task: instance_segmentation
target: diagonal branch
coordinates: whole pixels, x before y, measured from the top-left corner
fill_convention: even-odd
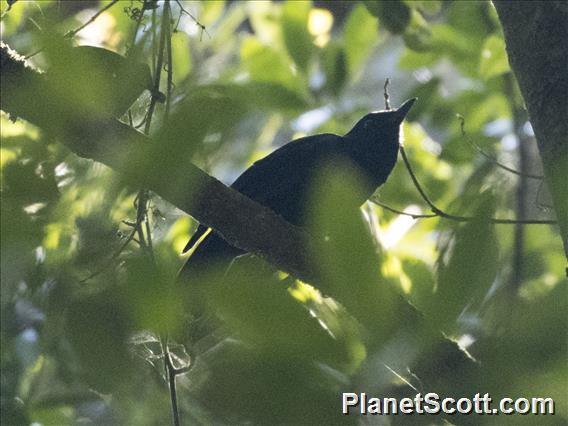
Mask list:
[[[288,223],[275,213],[225,185],[189,162],[180,161],[183,157],[178,154],[166,140],[153,140],[115,119],[77,116],[77,112],[63,104],[51,93],[47,74],[40,74],[26,65],[24,60],[6,45],[0,44],[1,109],[13,117],[21,117],[54,135],[73,152],[79,156],[100,162],[118,171],[129,184],[151,189],[166,200],[195,218],[200,222],[218,231],[230,244],[259,256],[280,269],[309,282],[317,281],[316,273],[309,260],[311,238],[301,229]]]

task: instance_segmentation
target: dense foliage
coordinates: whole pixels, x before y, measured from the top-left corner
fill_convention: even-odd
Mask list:
[[[419,97],[402,129],[405,149],[417,178],[434,204],[446,213],[475,220],[408,215],[432,214],[401,161],[374,199],[406,214],[400,214],[370,202],[362,207],[361,217],[341,209],[357,188],[356,177],[347,170],[322,171],[321,185],[314,189],[314,224],[332,237],[318,246],[326,286],[313,286],[276,273],[255,257],[235,261],[225,282],[213,284],[207,298],[226,326],[214,345],[182,348],[192,326],[174,277],[184,260],[179,254],[198,223],[154,194],[126,183],[111,169],[76,155],[43,129],[2,112],[1,381],[3,424],[168,424],[170,397],[164,374],[162,336],[168,329],[177,340],[169,345],[178,362],[192,367],[177,379],[182,419],[210,423],[355,423],[360,419],[341,416],[341,392],[363,391],[380,396],[413,396],[419,391],[458,396],[489,393],[494,397],[554,397],[556,416],[539,417],[538,424],[559,424],[568,419],[566,346],[567,298],[562,245],[555,225],[490,224],[483,217],[553,219],[531,128],[507,60],[499,22],[491,3],[423,1],[304,2],[134,1],[2,1],[2,39],[39,69],[56,76],[67,89],[59,101],[71,103],[88,118],[110,113],[152,135],[166,133],[181,162],[192,162],[228,184],[247,166],[288,141],[307,134],[344,133],[367,112],[384,108],[383,85],[389,77],[390,102],[395,107],[409,97]],[[448,417],[381,418],[383,424],[441,423],[536,424],[531,416]],[[129,57],[128,62],[109,52],[71,49],[78,45],[98,46]],[[173,185],[183,178],[160,170],[160,177]],[[151,87],[162,62],[159,94]],[[80,31],[74,31],[109,4],[105,10]],[[519,144],[524,146],[523,161],[519,161]],[[143,92],[126,114],[130,101]]]

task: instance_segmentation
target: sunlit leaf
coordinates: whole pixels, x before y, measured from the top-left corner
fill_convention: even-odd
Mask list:
[[[220,18],[225,7],[225,0],[216,0],[214,1],[209,1],[201,3],[202,10],[199,16],[199,20],[202,24],[206,25],[210,25],[216,21]]]
[[[173,73],[173,78],[176,83],[184,80],[190,72],[192,68],[192,59],[189,41],[186,35],[178,32],[172,35],[172,44],[173,66],[174,66]]]
[[[339,340],[328,332],[325,327],[309,311],[290,295],[284,285],[271,277],[271,271],[257,259],[242,258],[233,262],[221,286],[215,286],[214,306],[216,311],[225,321],[229,328],[233,329],[237,335],[243,338],[271,358],[288,357],[316,359],[339,368],[344,368],[350,364],[350,349],[346,342]]]
[[[361,199],[357,194],[362,188],[361,177],[349,164],[339,163],[320,170],[320,178],[317,182],[315,188],[325,188],[324,191],[314,191],[311,205],[312,225],[318,238],[317,252],[313,255],[318,262],[323,278],[321,290],[326,294],[332,296],[346,308],[348,312],[356,318],[365,326],[372,330],[372,339],[374,343],[382,343],[387,336],[397,330],[394,319],[398,301],[397,295],[381,276],[379,268],[379,261],[371,238],[361,218],[356,200]]]
[[[300,81],[297,78],[297,73],[294,69],[286,54],[270,46],[262,44],[258,39],[250,37],[243,41],[241,48],[241,58],[253,81],[257,81],[279,83],[293,90],[298,89]]]
[[[486,79],[508,72],[510,70],[504,43],[503,39],[495,35],[490,35],[485,41],[481,53],[480,65],[479,72],[482,77]]]

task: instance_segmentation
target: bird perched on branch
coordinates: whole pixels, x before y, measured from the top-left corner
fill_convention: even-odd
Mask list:
[[[362,178],[362,196],[357,207],[363,204],[388,177],[395,165],[399,147],[399,137],[400,125],[416,100],[413,98],[403,103],[398,109],[374,112],[366,115],[344,136],[332,134],[320,134],[297,139],[276,150],[266,157],[256,162],[236,179],[231,187],[266,207],[270,208],[294,225],[303,226],[308,218],[306,207],[314,179],[320,168],[332,161],[347,161],[356,168]],[[191,274],[217,262],[230,260],[244,253],[242,250],[231,246],[217,233],[200,224],[183,251],[194,250],[182,271],[182,275]]]

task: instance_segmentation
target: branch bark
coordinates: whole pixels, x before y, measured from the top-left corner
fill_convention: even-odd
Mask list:
[[[163,198],[204,224],[216,230],[232,245],[257,255],[280,269],[309,282],[317,281],[316,273],[310,261],[311,238],[300,228],[290,224],[271,210],[264,207],[223,184],[183,158],[166,139],[153,140],[116,119],[81,115],[65,104],[50,87],[48,74],[41,74],[26,65],[24,60],[3,43],[0,47],[1,109],[14,117],[20,117],[34,124],[53,135],[77,155],[103,163],[121,174],[129,184],[151,189]]]
[[[568,25],[568,4],[563,1],[525,1],[493,0],[494,4],[503,28],[510,65],[516,77],[526,105],[544,167],[545,177],[551,192],[566,256],[568,260],[568,191],[566,187],[568,172],[568,76],[565,69],[568,62]]]

